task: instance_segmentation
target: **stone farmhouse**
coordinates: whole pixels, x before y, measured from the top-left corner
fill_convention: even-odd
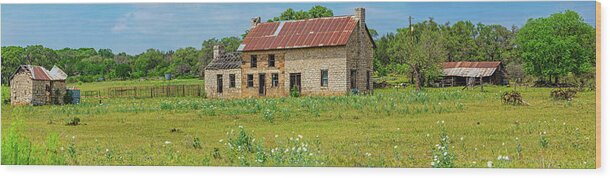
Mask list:
[[[208,98],[233,98],[276,97],[289,96],[292,89],[303,95],[344,95],[351,92],[360,93],[373,93],[373,87],[371,77],[373,70],[373,50],[375,46],[365,22],[365,8],[355,8],[355,15],[316,18],[310,19],[275,22],[261,22],[260,16],[252,19],[249,32],[238,49],[237,53],[224,53],[222,46],[214,47],[214,59],[205,69],[204,73],[206,94]]]
[[[10,78],[11,104],[14,105],[34,105],[57,104],[64,104],[63,98],[66,92],[66,85],[65,81],[67,77],[66,73],[56,66],[54,66],[50,71],[41,66],[27,65],[21,65]]]

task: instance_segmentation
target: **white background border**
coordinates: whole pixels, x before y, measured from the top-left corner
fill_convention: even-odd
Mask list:
[[[518,177],[522,178],[531,177],[539,178],[544,177],[610,177],[610,173],[604,166],[609,161],[607,152],[603,151],[609,142],[608,129],[608,121],[602,123],[602,137],[602,167],[598,169],[572,169],[568,170],[554,169],[550,170],[532,169],[471,169],[467,168],[447,169],[417,168],[254,168],[232,167],[199,167],[185,166],[181,167],[137,166],[0,166],[0,177],[42,177],[46,178],[55,177],[69,178],[74,177],[80,178],[87,177],[96,178],[140,177],[155,178],[184,177],[188,176],[199,177],[262,177],[266,178],[281,177],[304,177],[309,178],[332,177],[426,177],[449,176],[453,178],[466,177],[464,178],[489,177],[499,178],[508,177]],[[126,2],[114,0],[2,0],[2,4],[11,3],[125,3],[148,2],[177,2],[165,0],[131,0]],[[602,59],[601,65],[602,69],[610,69],[609,63],[603,62],[607,57],[610,47],[607,45],[609,30],[602,21]],[[230,0],[226,1],[210,0],[181,0],[178,2],[273,2],[275,1],[247,0]],[[602,93],[608,93],[609,88],[608,81],[608,73],[602,71]],[[610,106],[606,104],[609,100],[609,95],[602,95],[601,107],[603,111],[610,111]],[[601,19],[604,20],[610,5],[602,2],[602,10]],[[281,0],[281,2],[306,2],[302,0]],[[334,2],[354,2],[359,0],[334,0]],[[609,118],[602,112],[602,121]],[[386,0],[379,2],[396,1],[394,0]],[[461,1],[459,0],[441,0],[446,1]],[[439,0],[427,0],[431,1],[441,1]]]

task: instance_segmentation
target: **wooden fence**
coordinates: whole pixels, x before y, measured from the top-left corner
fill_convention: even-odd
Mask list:
[[[81,91],[81,98],[143,98],[166,97],[185,97],[189,96],[196,97],[204,97],[204,89],[203,85],[167,85],[165,86],[153,86],[131,87],[115,87],[102,90],[97,90]]]

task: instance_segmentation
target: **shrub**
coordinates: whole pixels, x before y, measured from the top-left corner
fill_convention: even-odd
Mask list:
[[[569,101],[573,99],[577,93],[577,91],[573,89],[564,89],[558,88],[560,89],[555,89],[551,91],[551,96],[553,99],[562,100],[567,100]]]
[[[28,165],[32,164],[33,160],[31,159],[31,155],[33,151],[32,146],[30,141],[22,135],[21,130],[24,124],[20,121],[15,121],[10,127],[7,134],[2,134],[2,152],[1,163],[4,165]]]
[[[299,89],[298,89],[296,85],[295,85],[291,88],[290,92],[290,96],[293,97],[299,97],[300,95]]]
[[[192,144],[193,148],[197,149],[201,149],[202,148],[200,139],[196,137],[193,139],[193,140]]]
[[[450,168],[454,167],[454,162],[455,156],[450,151],[450,142],[449,137],[446,130],[444,126],[444,120],[443,123],[439,123],[441,124],[441,129],[440,144],[437,144],[433,150],[433,162],[431,162],[431,166],[434,168]]]
[[[79,125],[81,121],[80,118],[76,117],[71,118],[67,119],[66,124],[68,126],[75,126]]]
[[[507,104],[518,105],[527,105],[527,104],[522,98],[521,93],[520,93],[516,91],[511,91],[509,92],[505,92],[502,97],[503,101],[503,103]]]

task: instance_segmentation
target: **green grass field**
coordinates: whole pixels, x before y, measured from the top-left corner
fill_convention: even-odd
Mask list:
[[[540,168],[595,168],[595,91],[579,92],[572,101],[553,100],[549,96],[550,88],[518,88],[529,106],[504,105],[500,99],[503,92],[514,89],[500,86],[486,86],[483,93],[479,88],[463,91],[461,87],[447,88],[429,88],[418,94],[411,88],[375,90],[375,95],[365,96],[315,97],[223,100],[195,98],[103,99],[101,105],[98,100],[85,100],[79,105],[18,107],[2,104],[2,164],[131,165],[194,165],[217,166],[295,166],[384,167],[463,167]],[[94,90],[112,86],[159,85],[157,81],[128,81],[91,83],[76,86],[82,90]],[[77,116],[81,122],[76,126],[65,125],[69,119]],[[179,80],[174,82],[185,84],[203,83],[201,80]],[[8,91],[3,87],[3,99]]]

